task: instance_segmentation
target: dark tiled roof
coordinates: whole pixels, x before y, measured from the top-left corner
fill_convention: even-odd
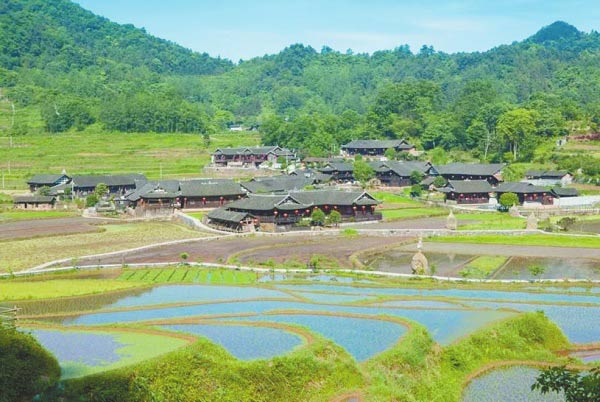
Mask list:
[[[496,174],[502,170],[505,164],[493,164],[459,163],[451,163],[444,165],[436,166],[435,168],[440,175],[467,175],[488,176],[492,176]]]
[[[300,190],[307,186],[311,185],[315,183],[315,178],[309,178],[302,176],[273,176],[275,177],[258,178],[248,182],[241,183],[241,185],[251,193],[280,193],[284,192],[286,193],[293,190]]]
[[[124,175],[85,175],[73,176],[72,180],[74,184],[74,187],[85,188],[95,187],[102,182],[108,186],[120,187],[118,186],[135,186],[137,182],[146,182],[147,180],[145,176],[141,174],[126,174]]]
[[[314,191],[292,192],[290,195],[299,201],[305,204],[320,205],[351,205],[355,204],[362,205],[376,205],[380,203],[367,193],[360,191],[354,191],[350,192],[334,190],[318,190]]]
[[[488,193],[494,191],[492,187],[487,180],[469,180],[461,181],[449,180],[447,186],[443,188],[439,189],[439,191],[446,192],[465,193],[463,194],[472,193]]]
[[[319,170],[323,173],[329,173],[337,171],[338,172],[353,172],[353,164],[348,162],[330,162],[324,167]]]
[[[231,156],[238,155],[263,155],[267,154],[271,152],[279,156],[292,155],[294,154],[286,148],[282,148],[278,146],[264,146],[260,147],[246,147],[224,148],[217,148],[213,154],[218,155],[227,155]]]
[[[51,203],[55,200],[55,196],[30,195],[26,195],[28,196],[15,196],[14,199],[14,203]]]
[[[547,170],[549,171],[539,170],[528,170],[525,174],[526,177],[533,179],[560,179],[570,173],[567,171],[555,171]]]
[[[371,167],[373,167],[375,171],[381,173],[391,171],[397,175],[401,177],[410,177],[413,171],[417,171],[423,174],[428,174],[432,167],[429,162],[411,161],[387,161],[383,162],[370,162]]]
[[[287,195],[262,195],[250,194],[247,198],[238,200],[231,203],[227,205],[227,208],[232,209],[262,211],[268,211],[274,209],[277,204],[283,203],[290,197]],[[300,207],[304,207],[301,204]]]
[[[556,188],[552,188],[551,192],[556,196],[559,197],[575,197],[579,195],[578,190],[574,188],[573,188],[554,187]]]
[[[347,144],[342,145],[342,149],[386,149],[393,148],[406,149],[410,149],[414,148],[414,145],[408,143],[404,140],[354,140]]]
[[[497,186],[495,191],[499,193],[506,193],[510,192],[518,194],[524,194],[537,193],[550,192],[546,188],[538,186],[533,185],[529,183],[519,182],[505,182],[501,183]]]
[[[253,216],[246,212],[239,212],[227,210],[226,208],[218,208],[208,212],[207,216],[209,219],[218,221],[234,223],[238,223],[244,219],[248,218]]]
[[[238,196],[245,195],[245,193],[239,184],[231,180],[192,180],[188,181],[181,181],[180,184],[181,195],[185,197],[203,197],[226,196]]]
[[[49,186],[53,185],[57,182],[64,177],[69,177],[63,174],[36,174],[26,183],[30,184],[49,185]]]

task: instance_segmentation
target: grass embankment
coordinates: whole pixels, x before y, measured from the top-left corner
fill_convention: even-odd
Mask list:
[[[203,234],[180,225],[163,222],[146,222],[142,223],[117,224],[100,226],[105,230],[99,233],[88,233],[32,239],[17,240],[4,242],[0,248],[0,272],[11,270],[16,271],[31,267],[54,260],[123,250],[166,241],[196,238],[202,237]]]
[[[423,204],[417,200],[409,197],[404,194],[400,194],[381,191],[370,192],[370,194],[378,200],[382,202],[381,208],[388,209],[410,208],[419,207],[423,206]]]
[[[525,229],[526,225],[526,220],[518,217],[513,217],[506,213],[476,213],[472,214],[464,213],[454,214],[459,224],[459,230],[512,230]],[[477,221],[473,223],[461,224],[461,221]]]
[[[11,211],[0,212],[0,223],[15,221],[30,220],[43,219],[60,218],[76,216],[79,214],[76,212],[62,211],[19,211],[15,210]]]
[[[202,220],[205,214],[204,212],[186,212],[186,215],[190,216],[199,220],[199,221],[203,221]]]
[[[6,189],[25,189],[27,179],[36,173],[60,173],[64,168],[70,174],[107,173],[143,173],[152,179],[165,178],[198,177],[203,166],[210,162],[210,152],[218,147],[231,146],[256,145],[261,141],[256,133],[228,133],[213,135],[209,146],[205,145],[202,136],[197,134],[115,133],[102,131],[96,127],[91,127],[84,131],[54,134],[32,134],[12,138],[12,148],[7,137],[0,137],[0,153],[4,162],[11,161],[11,174],[5,173]]]
[[[470,374],[479,368],[488,364],[508,360],[550,362],[561,361],[554,352],[569,346],[569,342],[558,327],[540,313],[527,313],[478,331],[472,335],[442,349],[432,342],[428,333],[421,326],[414,326],[413,331],[406,335],[404,342],[366,363],[366,371],[371,385],[367,388],[367,400],[372,401],[407,400],[420,401],[460,401],[463,387]]]
[[[600,237],[586,237],[578,236],[556,235],[533,234],[529,235],[507,235],[486,234],[482,235],[444,236],[430,238],[426,241],[434,242],[455,243],[484,244],[497,244],[512,245],[535,246],[570,247],[579,248],[596,248],[600,249]]]
[[[118,279],[124,281],[128,281],[150,283],[186,283],[209,284],[236,285],[256,283],[260,275],[254,272],[229,270],[223,269],[212,269],[189,267],[183,266],[161,269],[144,269],[126,270],[120,275]]]
[[[315,341],[286,355],[269,360],[239,361],[220,347],[203,339],[191,346],[133,367],[116,370],[66,382],[63,394],[67,396],[67,400],[107,401],[131,402],[145,400],[222,401],[326,401],[339,394],[363,386],[363,378],[353,359],[344,350],[330,342],[317,337]],[[46,400],[56,400],[49,396]]]
[[[390,221],[406,219],[422,218],[426,217],[443,216],[447,215],[449,211],[439,208],[414,207],[416,208],[389,209],[385,209],[381,211],[383,216],[386,221]]]
[[[507,261],[507,257],[495,256],[480,256],[471,261],[459,272],[461,276],[468,278],[477,278],[482,279],[486,278],[490,275],[496,270],[503,264]]]
[[[37,281],[29,282],[12,280],[0,281],[0,301],[12,301],[49,299],[96,294],[113,291],[134,288],[143,284],[139,282],[116,280],[88,279],[55,279],[57,280]]]

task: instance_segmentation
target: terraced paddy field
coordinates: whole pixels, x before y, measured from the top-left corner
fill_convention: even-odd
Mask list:
[[[538,373],[525,367],[528,363],[594,365],[594,352],[565,354],[561,351],[596,347],[600,342],[600,293],[595,285],[532,285],[450,284],[423,280],[403,281],[364,276],[338,276],[334,274],[290,275],[199,268],[182,265],[162,268],[120,269],[110,275],[117,284],[129,283],[133,288],[106,288],[107,279],[80,279],[88,284],[96,280],[104,292],[71,297],[66,290],[61,298],[24,301],[19,324],[23,331],[29,331],[57,357],[63,370],[64,392],[93,392],[119,378],[128,378],[132,387],[143,378],[148,389],[163,390],[169,378],[179,375],[182,392],[208,392],[206,400],[245,400],[245,392],[259,392],[250,384],[268,373],[273,388],[262,389],[263,400],[330,401],[342,395],[353,395],[364,401],[402,400],[402,395],[413,395],[422,400],[480,400],[480,391],[490,387],[499,393],[495,400],[533,400],[523,394]],[[504,372],[490,371],[468,382],[469,376],[485,365],[507,362],[517,366]],[[210,384],[226,384],[231,396],[215,394]],[[51,287],[55,279],[47,277],[36,280],[37,288]],[[228,381],[239,381],[249,389],[238,389]],[[20,282],[8,279],[1,284],[6,287]],[[76,272],[70,280],[79,280]]]

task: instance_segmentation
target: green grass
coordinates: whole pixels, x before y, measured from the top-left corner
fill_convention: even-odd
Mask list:
[[[54,280],[25,282],[13,280],[6,280],[0,281],[0,301],[38,300],[77,296],[102,293],[112,291],[132,288],[140,286],[141,283],[133,281],[90,279],[56,279]]]
[[[409,197],[404,194],[391,193],[387,192],[379,191],[369,193],[384,204],[384,207],[397,208],[409,207],[422,206],[422,203]]]
[[[204,217],[205,213],[201,212],[186,212],[186,215],[188,215],[201,221],[202,221],[203,217]]]
[[[460,272],[461,276],[469,278],[479,278],[481,279],[486,278],[502,265],[506,262],[507,258],[498,256],[480,256],[475,259],[467,264]]]
[[[586,237],[578,236],[533,234],[529,235],[497,235],[478,235],[470,236],[466,235],[460,236],[442,236],[429,238],[428,241],[435,242],[481,244],[495,244],[518,245],[541,246],[566,247],[595,248],[600,248],[600,237]]]
[[[3,162],[11,161],[11,174],[5,174],[6,189],[26,189],[26,180],[36,173],[60,173],[64,168],[69,174],[110,173],[142,173],[153,179],[166,178],[200,177],[202,167],[210,162],[210,152],[218,147],[229,146],[256,145],[260,142],[258,135],[254,133],[218,134],[211,137],[211,144],[206,148],[201,135],[192,134],[118,133],[105,132],[93,127],[81,132],[73,132],[58,134],[33,134],[25,136],[13,137],[13,147],[9,148],[9,138],[0,136],[0,152]]]
[[[60,211],[26,211],[14,210],[10,211],[0,212],[0,223],[5,222],[11,221],[30,220],[38,219],[59,218],[75,216],[78,214],[76,212]]]
[[[396,209],[382,210],[383,218],[389,221],[407,219],[418,218],[423,217],[442,216],[448,213],[446,210],[439,208],[405,208],[401,209]]]
[[[222,269],[217,269],[197,268],[183,265],[178,267],[161,269],[157,268],[144,269],[126,270],[117,278],[122,281],[146,282],[161,283],[193,283],[223,285],[231,285],[252,284],[257,282],[258,274],[254,272]]]
[[[459,224],[459,230],[512,230],[525,229],[526,225],[526,220],[518,217],[513,217],[506,213],[478,213],[474,214],[455,214]],[[478,221],[475,223],[460,225],[461,221]]]
[[[145,222],[99,226],[105,231],[97,233],[88,233],[9,241],[1,242],[0,253],[0,272],[11,270],[16,271],[31,267],[54,260],[109,252],[138,247],[150,244],[183,239],[203,237],[202,233],[187,228],[183,226],[164,222]]]

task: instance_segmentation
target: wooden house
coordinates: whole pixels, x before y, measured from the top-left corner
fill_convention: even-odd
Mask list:
[[[391,149],[397,152],[414,152],[416,147],[412,144],[409,144],[406,140],[401,139],[399,140],[354,140],[346,144],[341,146],[342,155],[352,157],[356,155],[360,155],[368,157],[379,157],[384,156],[385,152]]]
[[[500,184],[493,190],[496,192],[498,200],[503,193],[513,193],[518,196],[520,204],[537,203],[544,205],[553,205],[553,196],[550,190],[545,188],[528,183],[518,182],[505,182]]]
[[[277,146],[264,146],[260,147],[249,147],[227,148],[219,148],[215,150],[211,156],[212,164],[216,166],[227,167],[227,166],[246,167],[257,167],[266,162],[276,164],[279,158],[283,158],[289,161],[294,161],[296,158],[295,154],[288,149]]]
[[[35,195],[15,196],[13,200],[14,207],[18,209],[46,210],[50,210],[54,208],[56,201],[56,196],[47,196],[37,195],[33,194]]]
[[[33,193],[43,187],[47,187],[51,188],[56,186],[63,185],[67,183],[71,180],[69,176],[63,173],[64,174],[38,174],[34,175],[31,179],[27,181],[31,192]]]
[[[196,180],[180,181],[180,204],[182,208],[213,208],[222,206],[233,201],[237,200],[246,196],[246,191],[243,190],[240,184],[228,179],[200,179]]]
[[[579,195],[578,190],[574,188],[556,187],[555,187],[551,189],[551,194],[552,194],[554,198],[563,198],[578,197]]]
[[[572,184],[573,178],[572,174],[567,171],[538,170],[528,170],[525,174],[525,180],[522,181],[535,185],[542,186],[567,186]]]
[[[72,188],[75,195],[81,197],[93,193],[98,184],[102,183],[106,185],[110,194],[115,195],[122,196],[131,191],[135,190],[139,185],[148,182],[145,176],[141,174],[124,174],[122,175],[81,175],[73,176],[72,181]]]
[[[437,190],[446,194],[446,201],[450,201],[459,204],[488,204],[494,190],[487,180],[449,180],[446,186]]]
[[[415,171],[420,173],[424,177],[437,174],[437,172],[430,162],[410,161],[384,161],[382,162],[371,162],[370,165],[374,169],[376,178],[380,181],[381,185],[397,187],[409,186],[412,184],[411,180],[411,176]]]
[[[491,185],[495,185],[503,180],[501,174],[504,164],[491,164],[469,163],[450,163],[450,164],[435,166],[436,172],[447,180],[457,181],[468,180],[475,181],[484,180],[488,181]]]

